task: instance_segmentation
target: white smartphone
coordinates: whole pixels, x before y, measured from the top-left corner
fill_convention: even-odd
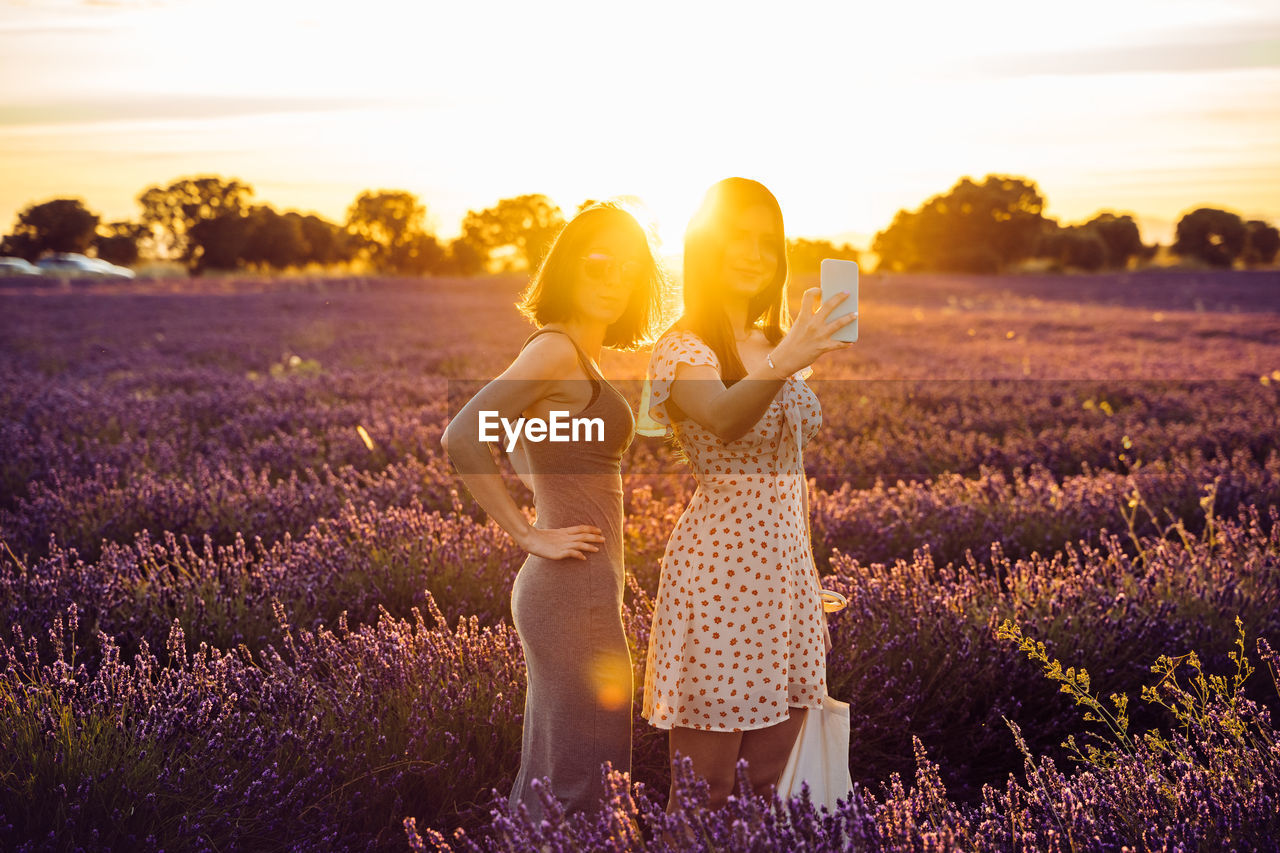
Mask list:
[[[832,259],[822,259],[820,267],[820,280],[823,303],[839,292],[847,292],[849,296],[833,312],[827,320],[830,321],[858,310],[858,292],[859,270],[857,263],[852,261]],[[858,341],[858,332],[859,320],[856,319],[833,334],[833,339],[850,343]]]

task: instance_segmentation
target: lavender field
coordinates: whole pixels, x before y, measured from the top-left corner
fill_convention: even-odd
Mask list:
[[[863,278],[859,345],[819,364],[812,383],[823,403],[824,429],[806,452],[818,568],[851,604],[831,620],[830,693],[851,705],[854,797],[830,815],[807,804],[735,799],[724,812],[666,816],[666,737],[635,715],[633,779],[609,775],[610,808],[541,826],[491,814],[518,766],[525,671],[509,611],[510,584],[523,556],[461,488],[437,443],[452,405],[509,361],[530,329],[513,310],[520,279],[182,280],[37,289],[0,281],[0,849],[21,850],[775,850],[1269,850],[1280,836],[1280,746],[1272,719],[1280,706],[1280,272],[1151,272],[1100,276]],[[626,614],[639,690],[661,551],[695,483],[663,440],[637,438],[624,462],[629,586]],[[648,353],[606,354],[603,366],[635,404]],[[684,778],[684,799],[698,802],[699,786]]]

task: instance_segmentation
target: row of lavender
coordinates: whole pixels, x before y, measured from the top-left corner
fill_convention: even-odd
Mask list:
[[[50,537],[92,558],[106,541],[128,542],[139,532],[187,534],[227,545],[241,532],[270,543],[289,533],[296,537],[352,500],[402,507],[413,496],[431,509],[452,509],[453,475],[437,444],[448,413],[443,381],[343,369],[275,378],[229,377],[222,371],[166,368],[142,362],[126,376],[52,377],[25,371],[0,374],[0,443],[9,450],[0,461],[0,533],[17,553],[37,556],[47,551]],[[1264,385],[1256,381],[1053,383],[1047,382],[837,382],[821,389],[828,426],[809,454],[808,467],[818,486],[843,504],[851,492],[894,490],[896,483],[942,478],[1031,478],[1130,473],[1145,463],[1250,458],[1261,465],[1280,448],[1279,385]],[[626,459],[627,484],[672,499],[687,498],[690,479],[663,441],[641,438]],[[874,556],[909,556],[908,550]]]
[[[310,627],[334,623],[342,613],[353,623],[373,623],[383,608],[401,617],[426,604],[427,590],[450,621],[473,615],[486,625],[509,622],[509,586],[524,556],[497,526],[471,517],[464,499],[453,491],[454,508],[442,511],[423,505],[410,485],[427,475],[420,465],[394,466],[352,484],[353,495],[296,537],[287,531],[271,543],[237,534],[229,544],[142,529],[130,542],[106,542],[97,558],[89,559],[53,540],[46,556],[24,559],[12,552],[0,580],[0,621],[38,633],[71,604],[83,613],[82,643],[104,629],[129,649],[143,640],[159,646],[176,618],[192,638],[226,649],[242,643],[257,651],[275,636],[271,602],[283,603],[293,622]],[[964,565],[998,573],[1001,560],[1049,554],[1077,544],[1099,545],[1111,530],[1132,539],[1162,531],[1174,520],[1196,535],[1202,530],[1205,511],[1230,518],[1247,508],[1259,513],[1264,533],[1270,529],[1268,508],[1280,505],[1280,453],[1260,465],[1244,452],[1224,460],[1186,459],[1150,464],[1128,474],[1105,471],[1059,479],[1043,468],[1011,476],[989,471],[974,479],[951,475],[935,481],[832,492],[816,489],[812,508],[815,553],[823,566],[851,557],[866,563],[888,563],[922,553],[941,565]],[[629,572],[645,595],[657,592],[661,553],[685,501],[658,496],[652,484],[630,490],[624,532]],[[185,486],[180,499],[195,504],[220,484],[199,480]],[[295,480],[279,483],[266,501],[304,493]],[[224,492],[248,500],[263,480],[250,480]],[[173,493],[155,489],[162,502]]]
[[[630,814],[657,840],[662,831],[691,832],[709,849],[762,849],[803,831],[819,849],[838,849],[850,837],[884,849],[948,849],[959,841],[1004,850],[1020,844],[1097,849],[1113,844],[1264,849],[1277,827],[1273,804],[1280,793],[1280,752],[1265,703],[1277,704],[1274,684],[1232,676],[1236,617],[1248,642],[1280,633],[1280,528],[1247,511],[1239,521],[1213,519],[1202,532],[1068,549],[1054,558],[996,559],[982,565],[939,567],[926,555],[889,565],[864,565],[842,555],[832,561],[832,584],[850,597],[850,607],[832,620],[831,691],[853,706],[851,765],[862,792],[830,823],[804,805],[737,823],[680,828],[657,824],[654,793],[666,787],[665,739],[637,718],[634,777],[639,787],[594,825],[543,830],[526,825],[486,824],[489,791],[509,787],[519,743],[524,671],[517,637],[509,625],[462,618],[453,628],[430,596],[404,620],[383,610],[374,621],[355,626],[345,615],[315,629],[292,626],[287,605],[254,603],[245,615],[273,621],[267,646],[218,648],[190,637],[177,617],[159,644],[142,637],[128,650],[104,631],[83,640],[92,611],[73,604],[34,635],[18,626],[0,650],[0,738],[6,765],[0,793],[0,840],[17,850],[65,846],[144,849],[389,848],[399,844],[402,817],[448,836],[461,823],[470,833],[451,842],[520,850],[533,837],[560,835],[569,849],[598,849]],[[1056,744],[1093,728],[1111,745],[1085,775],[1064,777],[1054,768],[1068,757]],[[1066,697],[1019,648],[1020,631],[1045,643],[1051,655],[1088,672],[1047,668],[1074,696]],[[635,583],[626,614],[640,674],[651,597]],[[1202,652],[1168,665],[1173,677],[1154,678],[1145,670],[1164,653]],[[1071,698],[1111,711],[1094,715],[1111,726],[1083,725]],[[1163,686],[1141,707],[1114,698],[1158,681]],[[1280,662],[1261,640],[1256,648],[1274,674]],[[915,768],[918,786],[908,792],[896,777]],[[1135,735],[1134,729],[1164,729],[1165,742]]]
[[[403,504],[412,493],[430,508],[451,509],[452,474],[436,446],[442,425],[468,384],[454,378],[492,375],[523,331],[513,313],[494,309],[493,301],[512,295],[492,283],[461,289],[455,282],[439,292],[206,294],[108,293],[6,297],[0,327],[0,447],[0,534],[19,554],[41,555],[52,536],[92,558],[104,541],[129,542],[138,531],[185,533],[228,545],[239,532],[271,543],[287,532],[296,537],[355,497]],[[915,316],[881,305],[881,317],[867,333],[884,339],[825,367],[816,387],[823,400],[826,427],[807,459],[818,485],[831,491],[994,470],[1010,476],[1042,465],[1059,478],[1092,470],[1130,471],[1135,465],[1194,454],[1220,459],[1245,450],[1261,463],[1277,448],[1280,350],[1273,319],[1220,315],[1207,329],[1197,315],[1163,320],[1156,329],[1139,314],[1121,322],[1110,308],[1083,313],[1076,326],[1035,316],[1028,309],[929,315],[930,335],[922,338]],[[661,442],[640,439],[625,462],[630,481],[674,498],[687,495],[688,478]],[[1057,358],[1047,373],[1031,379],[1001,368],[1010,358],[1002,343],[972,344],[963,327],[1003,326],[1039,360]],[[1133,374],[1113,375],[1113,359],[1127,347],[1142,352]],[[1107,350],[1092,348],[1100,321],[1112,328]],[[644,369],[642,352],[616,366],[623,375]],[[949,349],[943,367],[934,367],[938,339]],[[1104,379],[1050,379],[1092,373]]]
[[[853,605],[833,621],[832,692],[854,705],[853,768],[864,794],[831,824],[807,810],[722,816],[703,826],[665,826],[655,805],[667,779],[664,739],[637,720],[635,780],[600,821],[548,831],[486,821],[488,791],[509,786],[519,738],[523,666],[507,613],[510,580],[522,557],[457,488],[436,444],[451,390],[444,378],[493,370],[475,352],[507,352],[515,326],[447,322],[421,293],[361,304],[290,294],[85,295],[53,302],[7,301],[1,320],[0,534],[11,551],[0,574],[0,618],[12,626],[4,650],[0,839],[9,847],[403,848],[402,817],[416,818],[410,841],[464,824],[483,845],[635,846],[633,819],[656,847],[663,835],[725,849],[758,849],[806,832],[810,847],[861,839],[870,847],[1031,843],[1080,847],[1107,843],[1259,846],[1276,789],[1276,738],[1249,702],[1277,704],[1271,686],[1255,678],[1199,715],[1180,750],[1138,752],[1147,741],[1117,739],[1123,755],[1069,780],[1042,762],[1065,758],[1058,742],[1082,727],[1070,701],[996,627],[1008,617],[1068,663],[1088,666],[1099,694],[1136,690],[1160,653],[1202,649],[1209,671],[1230,669],[1236,615],[1250,638],[1277,633],[1277,387],[1268,380],[1267,320],[1223,318],[1233,345],[1205,356],[1200,377],[1159,380],[992,381],[990,349],[976,348],[954,361],[981,381],[888,381],[845,364],[821,393],[828,427],[809,455],[817,555]],[[627,464],[628,625],[640,674],[659,554],[692,484],[661,442],[637,440]],[[1021,782],[1005,782],[1024,760],[1006,717],[1040,761]],[[1166,726],[1177,719],[1155,705],[1129,709],[1137,724]],[[1145,346],[1171,364],[1180,341],[1151,335]],[[442,299],[454,310],[482,305],[486,294],[450,292]],[[904,324],[883,350],[905,352],[915,330]],[[1184,834],[1165,836],[1127,820],[1133,813]],[[892,773],[917,773],[913,791],[894,786]],[[940,335],[965,338],[953,319]]]

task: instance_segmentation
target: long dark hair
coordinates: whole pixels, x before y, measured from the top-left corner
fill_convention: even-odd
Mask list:
[[[738,353],[734,332],[723,308],[723,269],[725,248],[732,219],[751,206],[764,206],[772,213],[777,226],[777,269],[771,282],[750,300],[748,306],[748,324],[760,326],[771,344],[780,341],[791,321],[786,299],[787,266],[782,214],[776,198],[763,184],[746,178],[732,177],[718,182],[709,189],[686,231],[684,247],[683,313],[674,327],[693,332],[715,352],[721,367],[721,379],[729,386],[747,375]]]
[[[568,319],[572,310],[572,286],[576,273],[576,264],[593,237],[608,225],[617,225],[634,230],[642,239],[645,252],[644,260],[646,268],[642,284],[634,288],[625,311],[619,319],[606,328],[602,345],[617,350],[632,350],[651,343],[663,319],[664,295],[668,279],[656,255],[653,237],[623,204],[611,201],[596,203],[580,212],[564,226],[555,238],[540,267],[523,293],[516,307],[527,317],[539,326]]]

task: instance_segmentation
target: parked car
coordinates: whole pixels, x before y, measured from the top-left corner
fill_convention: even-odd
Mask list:
[[[116,265],[99,258],[86,258],[87,261],[101,269],[107,276],[128,279],[136,278],[133,270],[122,266]]]
[[[112,264],[102,259],[88,257],[79,253],[56,253],[37,261],[37,266],[45,273],[67,278],[98,277],[132,279],[136,275],[130,269]]]
[[[11,276],[19,276],[42,275],[41,269],[22,258],[8,256],[0,257],[0,277]]]

